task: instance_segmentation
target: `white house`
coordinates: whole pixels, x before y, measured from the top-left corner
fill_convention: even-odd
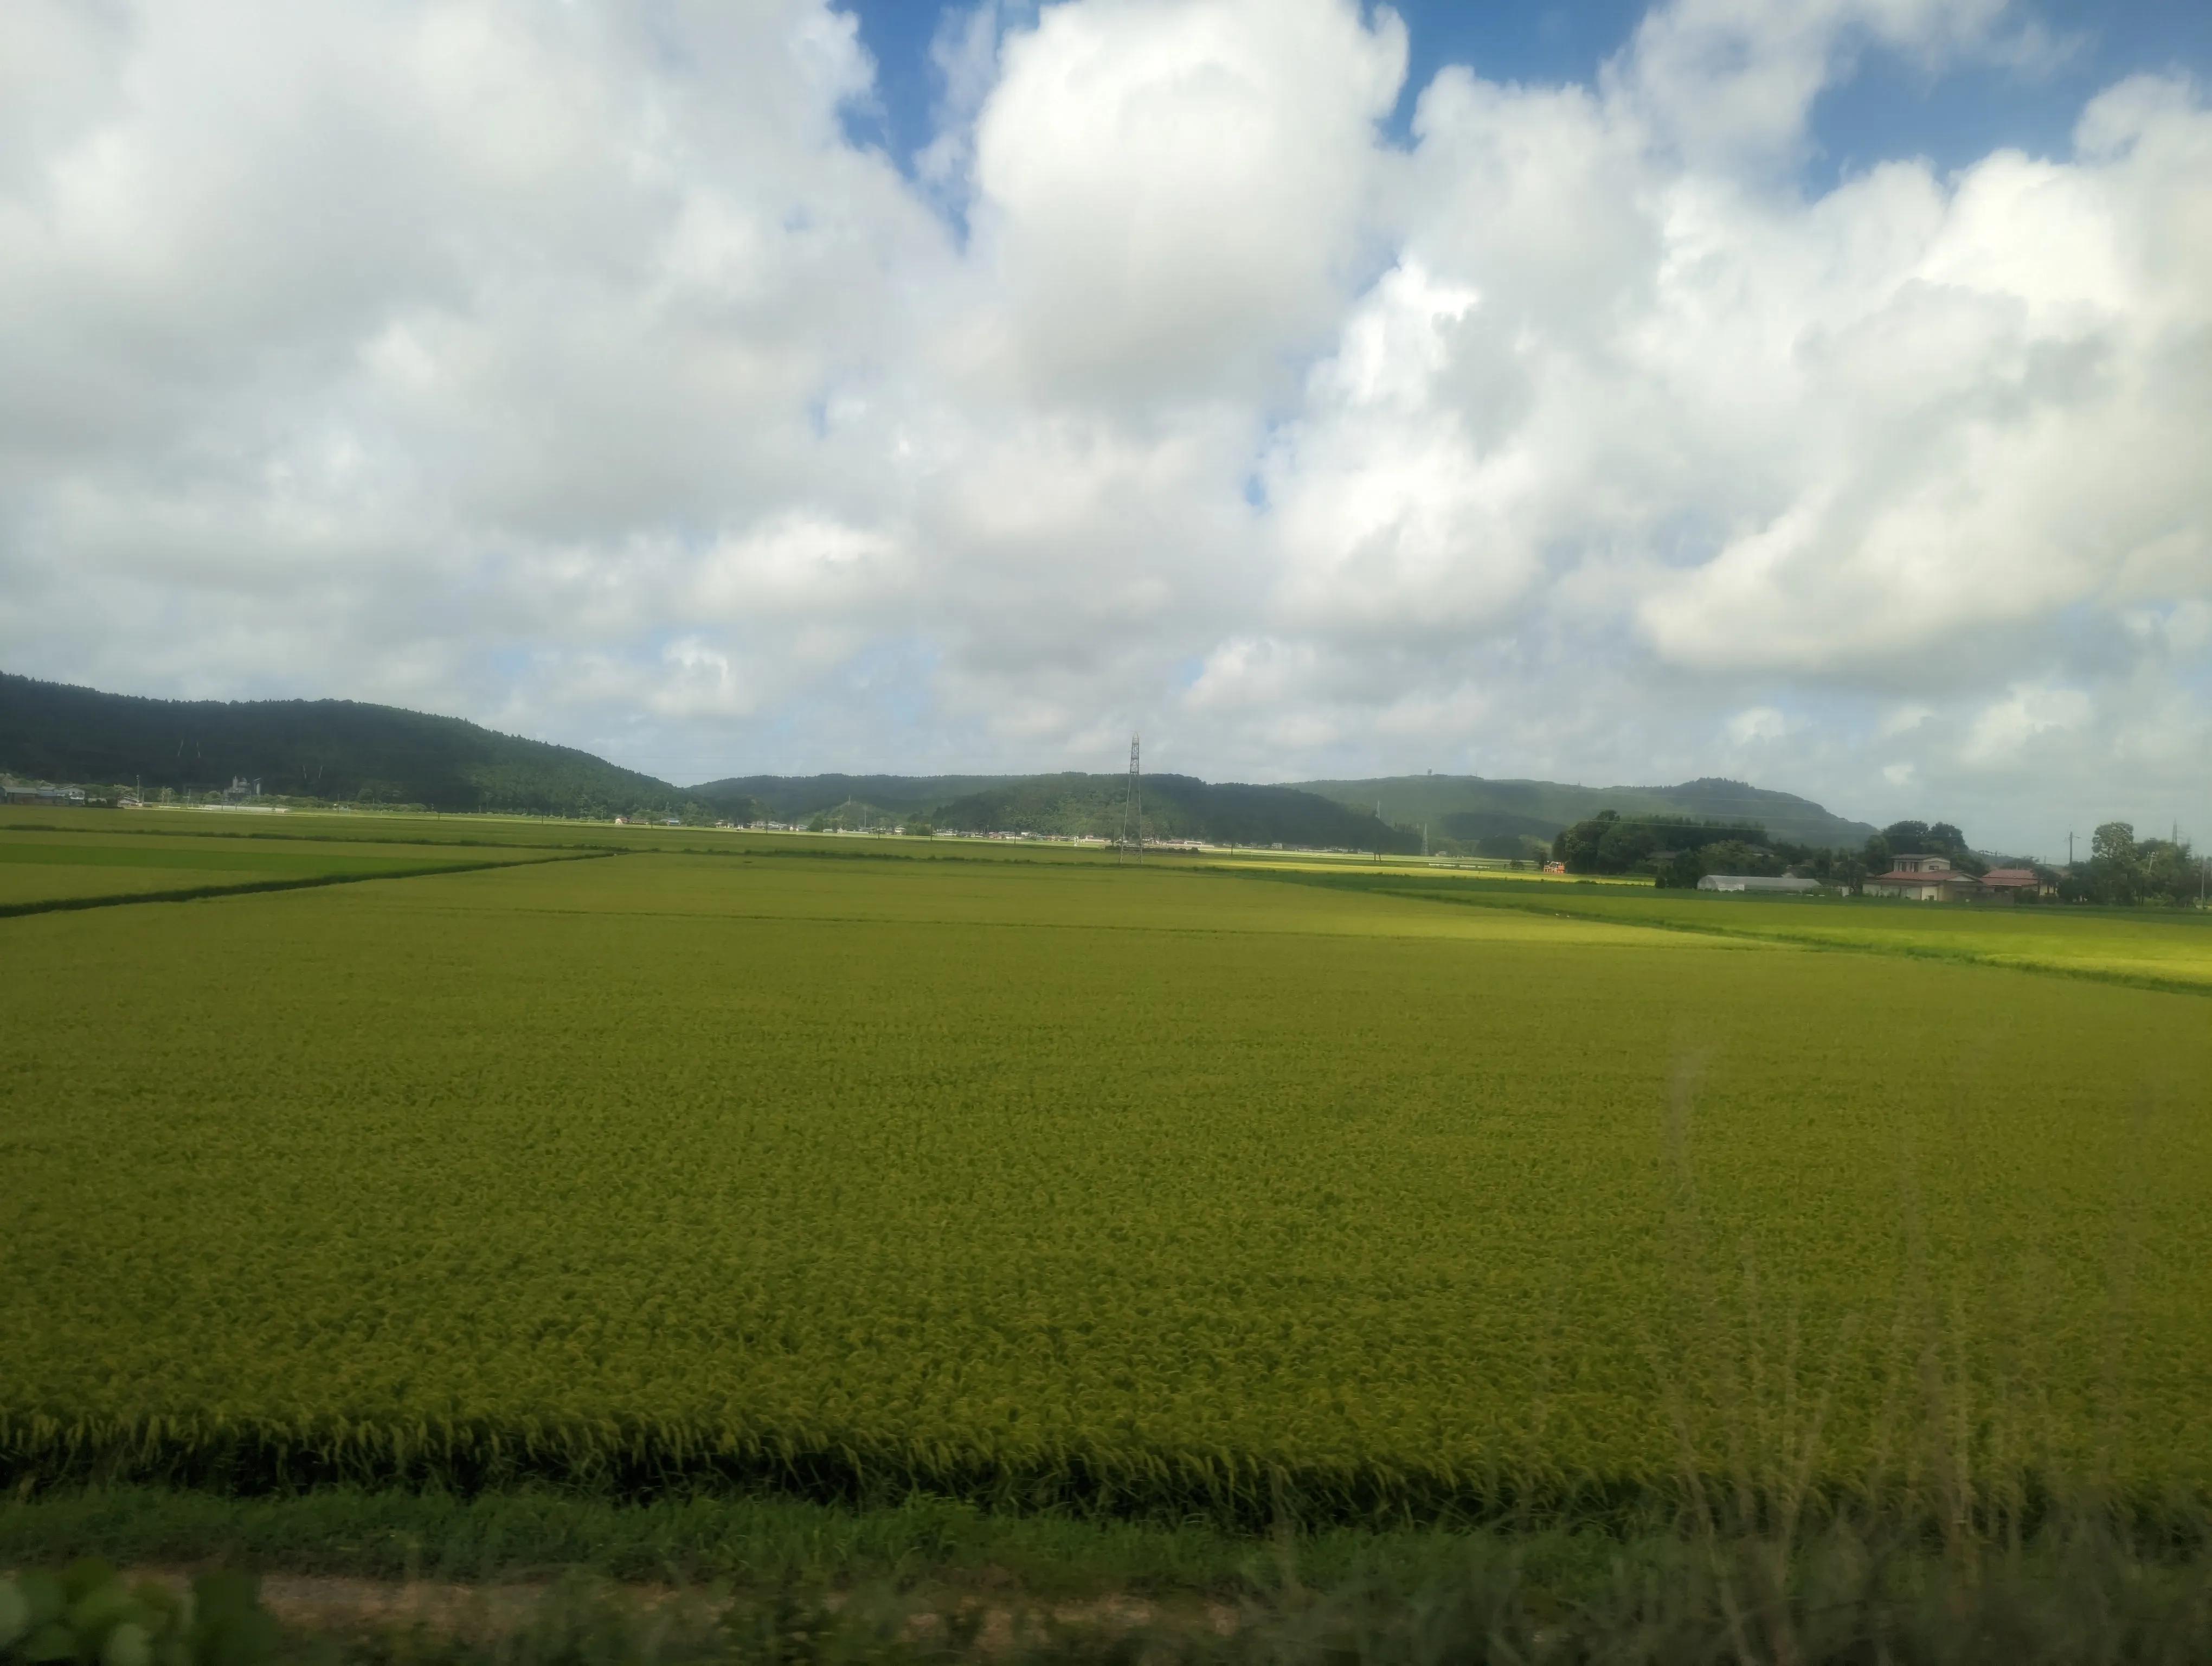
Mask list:
[[[1788,894],[1801,894],[1820,891],[1822,887],[1818,880],[1799,878],[1711,874],[1699,879],[1698,890],[1724,892],[1759,892]]]

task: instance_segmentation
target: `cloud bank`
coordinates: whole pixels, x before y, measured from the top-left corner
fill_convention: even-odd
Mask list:
[[[1900,158],[1809,193],[1799,170],[1814,101],[1871,52],[1944,66],[2018,60],[2043,48],[1996,0],[1674,0],[1589,85],[1504,85],[1455,66],[1416,90],[1409,142],[1385,137],[1408,59],[1403,24],[1344,0],[1072,0],[1011,27],[988,3],[947,25],[945,128],[910,169],[848,136],[874,72],[851,19],[817,1],[542,8],[484,0],[330,9],[201,0],[102,6],[19,0],[0,24],[0,665],[137,693],[385,698],[587,746],[679,781],[750,769],[1109,767],[1133,727],[1163,767],[1265,780],[1427,769],[1626,781],[1734,772],[1870,816],[1943,814],[1990,839],[2046,849],[2087,818],[2212,818],[2212,109],[2181,76],[2123,81],[2082,108],[2068,155],[1996,152],[1948,175]]]

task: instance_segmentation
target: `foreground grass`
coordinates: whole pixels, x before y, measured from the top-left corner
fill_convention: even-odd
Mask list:
[[[1482,1530],[1231,1536],[1186,1527],[994,1517],[939,1499],[852,1512],[779,1500],[703,1499],[635,1506],[542,1493],[473,1499],[339,1491],[255,1501],[122,1487],[17,1499],[0,1507],[0,1567],[63,1569],[81,1587],[108,1577],[97,1565],[351,1575],[408,1584],[311,1590],[276,1578],[268,1601],[291,1634],[177,1657],[180,1666],[271,1666],[276,1661],[568,1663],[1035,1660],[1258,1663],[1626,1662],[2185,1662],[2212,1657],[2212,1560],[2202,1534],[2150,1540],[2095,1511],[2069,1512],[2022,1539],[1923,1534],[1864,1517],[1744,1524],[1712,1511],[1638,1535]],[[20,1659],[0,1633],[0,1662]]]
[[[287,1496],[244,1497],[161,1487],[121,1486],[37,1493],[0,1502],[0,1566],[99,1558],[119,1564],[190,1564],[210,1560],[259,1571],[477,1582],[534,1577],[579,1567],[619,1581],[732,1579],[758,1584],[1019,1581],[1024,1589],[1052,1595],[1226,1587],[1265,1577],[1273,1555],[1267,1545],[1200,1523],[994,1514],[962,1501],[920,1496],[877,1508],[847,1508],[794,1497],[704,1495],[635,1503],[543,1488],[489,1493],[466,1499],[444,1493],[334,1487]],[[1336,1532],[1310,1541],[1321,1567],[1341,1574],[1382,1537]]]

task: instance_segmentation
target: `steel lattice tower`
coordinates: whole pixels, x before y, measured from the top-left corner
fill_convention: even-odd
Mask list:
[[[1140,863],[1142,853],[1141,799],[1139,736],[1133,733],[1121,842],[1121,860]]]

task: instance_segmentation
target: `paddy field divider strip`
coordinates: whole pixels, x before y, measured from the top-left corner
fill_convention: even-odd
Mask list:
[[[1895,958],[2056,976],[2165,993],[2212,996],[2212,981],[2161,977],[2155,975],[1917,944],[1856,941],[1784,929],[1763,929],[1673,919],[1650,919],[1604,912],[1557,909],[1538,897],[1510,897],[1498,892],[1451,894],[1440,890],[1357,882],[1358,876],[1211,867],[1208,873],[1448,905],[1522,912],[1553,919],[1884,958]]]
[[[214,839],[298,843],[433,845],[461,848],[586,851],[601,854],[617,854],[655,847],[591,843],[580,841],[518,841],[473,836],[429,839],[375,829],[310,830],[290,824],[241,826],[233,823],[154,826],[137,822],[63,824],[0,821],[0,840],[16,833],[92,834],[116,837],[163,839]]]
[[[133,904],[186,902],[227,897],[324,887],[383,879],[404,879],[598,859],[626,854],[618,850],[602,849],[507,860],[486,860],[429,864],[368,873],[354,873],[246,881],[233,885],[213,885],[84,897],[52,898],[0,905],[0,919]]]

